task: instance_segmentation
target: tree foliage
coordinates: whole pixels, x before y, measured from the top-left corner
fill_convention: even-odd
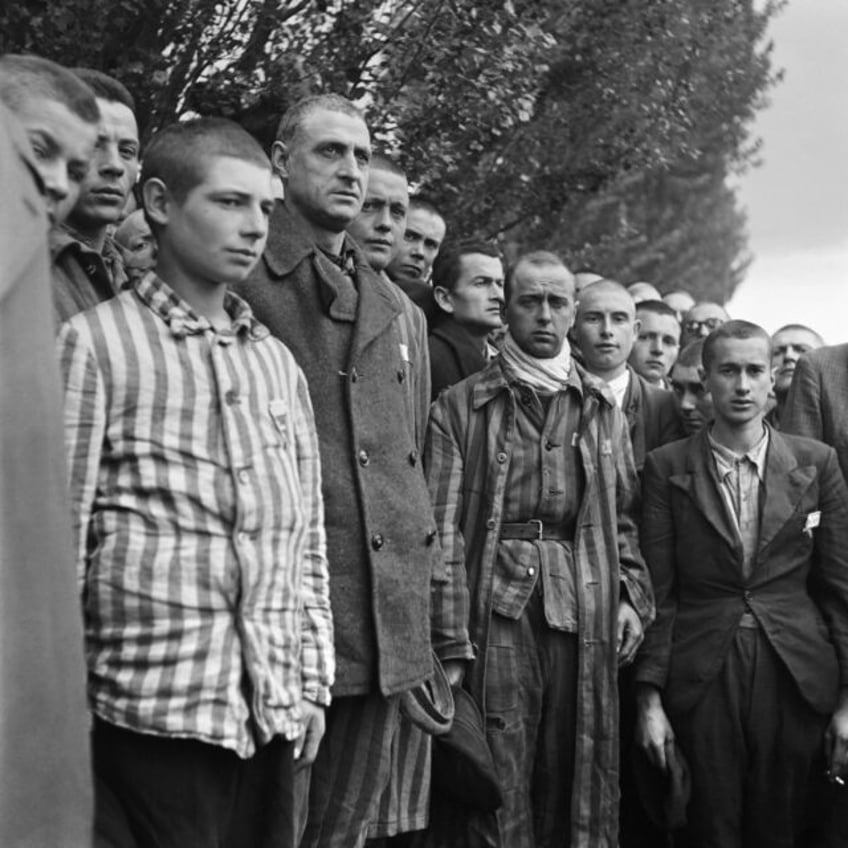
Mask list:
[[[665,288],[686,287],[700,297],[728,298],[746,266],[744,217],[727,179],[756,160],[758,145],[749,135],[752,120],[776,80],[766,28],[783,0],[346,0],[31,0],[0,7],[0,49],[36,52],[67,64],[100,68],[124,81],[136,96],[145,136],[184,113],[224,114],[242,122],[267,145],[286,106],[307,93],[333,90],[363,102],[376,144],[398,157],[414,182],[443,208],[452,236],[497,236],[512,250],[541,246],[559,251],[573,264],[590,264],[625,281],[645,277]]]

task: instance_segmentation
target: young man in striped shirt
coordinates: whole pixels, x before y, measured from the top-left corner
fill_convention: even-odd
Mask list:
[[[74,523],[84,605],[95,774],[98,782],[98,825],[103,825],[103,799],[116,799],[139,845],[287,846],[296,844],[293,791],[295,762],[310,763],[321,739],[334,668],[317,439],[305,378],[287,349],[254,319],[248,306],[226,288],[246,277],[264,248],[272,202],[269,161],[254,140],[236,125],[219,119],[203,119],[169,127],[153,139],[145,160],[144,202],[159,248],[157,267],[129,291],[73,318],[60,331]]]

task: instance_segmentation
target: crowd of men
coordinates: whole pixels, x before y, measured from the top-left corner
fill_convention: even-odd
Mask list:
[[[520,251],[508,264],[495,243],[451,239],[451,225],[389,156],[374,153],[364,114],[334,93],[300,99],[282,117],[269,156],[243,128],[222,118],[196,118],[162,128],[142,150],[132,96],[121,83],[96,70],[64,68],[38,57],[0,56],[0,240],[0,610],[0,842],[5,846],[235,846],[579,848],[827,848],[848,844],[844,781],[848,773],[848,345],[827,348],[814,329],[792,324],[773,333],[681,291],[662,293],[645,280],[626,286],[587,267],[573,272],[551,251]]]

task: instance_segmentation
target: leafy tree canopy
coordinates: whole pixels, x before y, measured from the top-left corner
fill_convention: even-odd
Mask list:
[[[495,236],[511,251],[542,247],[559,251],[573,266],[590,265],[625,282],[648,278],[662,289],[687,288],[698,297],[728,299],[747,266],[745,220],[728,179],[756,162],[758,142],[750,136],[751,121],[780,75],[773,69],[767,27],[784,0],[348,0],[32,0],[0,6],[0,50],[39,53],[70,66],[96,67],[121,79],[135,94],[145,137],[186,112],[226,115],[240,121],[268,145],[281,113],[302,95],[335,90],[364,104],[375,143],[405,165],[411,180],[439,204],[449,223],[449,236]]]

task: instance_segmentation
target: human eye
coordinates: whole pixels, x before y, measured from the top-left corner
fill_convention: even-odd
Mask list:
[[[119,151],[122,158],[129,160],[136,159],[138,156],[138,146],[131,143],[124,143],[119,146]]]
[[[361,165],[368,165],[371,157],[370,152],[363,150],[356,150],[354,154],[357,161]]]
[[[327,143],[321,147],[320,152],[328,158],[335,158],[342,154],[342,149],[340,145],[336,143]]]
[[[406,217],[407,211],[405,207],[396,205],[391,206],[391,214],[395,219],[400,220]]]

